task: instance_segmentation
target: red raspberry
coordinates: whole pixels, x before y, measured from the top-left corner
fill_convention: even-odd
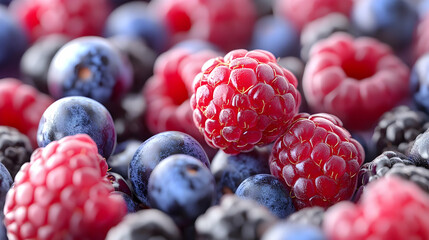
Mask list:
[[[36,138],[39,122],[44,112],[54,101],[51,97],[40,92],[32,86],[24,84],[16,79],[8,78],[6,79],[0,79],[0,125],[9,126],[14,127],[29,138],[34,148],[38,147]]]
[[[238,48],[247,46],[250,40],[256,18],[256,11],[254,6],[252,0],[212,0],[208,1],[204,0],[153,0],[150,5],[153,9],[168,25],[173,35],[173,44],[186,39],[193,39],[193,38],[205,40],[215,44],[224,50],[229,51]]]
[[[274,144],[269,161],[271,173],[282,181],[290,191],[291,196],[296,209],[300,209],[313,206],[328,207],[340,201],[350,199],[357,185],[357,174],[364,159],[365,154],[363,148],[356,140],[352,139],[350,133],[342,127],[341,121],[335,116],[328,114],[318,114],[310,115],[306,113],[296,115],[284,133]]]
[[[56,33],[65,35],[71,38],[75,38],[83,36],[97,35],[101,34],[106,20],[111,9],[108,0],[21,0],[14,0],[10,6],[10,10],[18,19],[27,30],[32,41],[36,40],[43,36]]]
[[[328,38],[319,42],[312,47],[308,64],[304,71],[303,84],[303,90],[307,101],[311,109],[315,112],[324,112],[333,114],[340,118],[347,129],[365,129],[374,125],[381,115],[392,108],[408,96],[409,74],[409,68],[397,57],[393,53],[388,45],[371,38],[365,37],[354,39],[346,33],[335,33]]]
[[[155,134],[166,131],[179,131],[187,133],[194,137],[201,142],[205,141],[193,123],[192,112],[189,101],[190,96],[192,93],[192,83],[193,79],[199,72],[204,62],[219,55],[213,51],[207,50],[193,53],[184,48],[174,48],[164,53],[157,58],[154,69],[154,75],[146,83],[143,90],[143,94],[147,103],[146,115],[146,123],[150,131]]]
[[[214,58],[206,62],[202,68],[202,72],[195,77],[194,84],[194,93],[191,98],[191,103],[194,121],[196,125],[204,135],[207,143],[214,148],[221,148],[225,153],[235,154],[253,149],[255,145],[266,145],[276,140],[284,131],[287,127],[287,123],[297,114],[301,100],[301,97],[297,89],[297,80],[293,74],[277,64],[274,55],[266,51],[260,50],[249,51],[241,49],[232,51],[223,57]]]
[[[120,195],[110,194],[114,190],[107,178],[107,162],[98,154],[97,145],[88,135],[79,134],[62,138],[61,140],[53,142],[44,148],[39,148],[33,153],[30,163],[25,163],[16,176],[14,185],[7,194],[4,212],[5,216],[5,223],[10,239],[41,239],[45,240],[58,239],[74,239],[78,240],[89,239],[104,239],[109,229],[121,221],[127,210],[125,202]]]
[[[298,29],[302,29],[307,24],[316,19],[327,15],[331,13],[336,12],[341,13],[348,16],[350,13],[354,3],[352,2],[355,0],[276,0],[273,8],[276,15],[281,16],[291,21]]]
[[[336,205],[329,209],[325,214],[324,227],[325,232],[331,240],[355,240],[378,239],[400,240],[409,239],[429,239],[429,196],[417,186],[410,182],[396,177],[384,177],[370,184],[363,194],[363,198],[356,204],[349,202],[343,202]]]

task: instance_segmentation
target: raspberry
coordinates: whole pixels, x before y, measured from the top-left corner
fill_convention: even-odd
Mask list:
[[[296,25],[301,30],[305,25],[314,20],[329,14],[335,12],[341,13],[348,16],[350,14],[353,4],[353,0],[308,0],[304,1],[300,0],[277,0],[273,8],[275,14],[283,17],[288,19]]]
[[[30,157],[33,150],[30,143],[28,137],[20,133],[19,131],[12,127],[0,126],[0,162],[6,167],[10,174],[13,179],[23,164],[30,161]]]
[[[429,224],[427,220],[429,217],[429,196],[412,183],[406,181],[395,177],[387,177],[379,180],[369,185],[368,190],[363,194],[363,198],[356,205],[349,202],[340,203],[327,210],[325,215],[324,226],[325,233],[328,235],[328,239],[335,240],[351,239],[355,240],[374,239],[388,239],[392,240],[413,239],[429,239]]]
[[[350,133],[342,127],[341,121],[335,116],[328,114],[317,114],[311,115],[303,113],[296,116],[286,130],[284,135],[279,138],[274,144],[272,153],[269,160],[271,173],[280,178],[290,191],[296,209],[300,209],[312,206],[320,206],[326,208],[340,201],[350,199],[356,187],[357,180],[357,176],[360,166],[363,162],[365,153],[361,145],[351,137]]]
[[[190,100],[193,111],[193,118],[196,125],[204,135],[207,143],[212,147],[221,149],[230,154],[235,154],[252,150],[255,145],[266,145],[276,140],[285,130],[289,121],[297,114],[301,100],[301,96],[297,89],[297,80],[293,74],[277,64],[275,58],[271,53],[261,50],[248,51],[242,49],[229,52],[225,57],[220,57],[209,60],[204,65],[201,72],[195,77],[193,89],[194,93]]]
[[[0,125],[14,127],[29,138],[33,147],[37,147],[36,135],[40,119],[48,106],[53,103],[53,99],[47,95],[41,93],[33,87],[22,83],[20,80],[9,78],[7,79],[0,79]]]
[[[61,140],[50,143],[47,147],[38,149],[33,153],[30,163],[25,163],[16,176],[14,186],[8,192],[4,211],[5,215],[5,223],[10,239],[104,239],[110,228],[120,222],[127,210],[124,200],[118,195],[111,195],[113,187],[106,178],[107,168],[106,161],[98,154],[97,145],[88,135],[79,134],[62,138]]]
[[[189,100],[192,89],[192,84],[193,78],[197,75],[205,61],[217,56],[219,54],[209,50],[193,53],[186,49],[179,47],[168,51],[158,57],[155,63],[154,71],[154,75],[148,80],[143,89],[143,94],[147,104],[146,115],[146,122],[149,129],[154,134],[166,131],[179,131],[187,133],[194,137],[200,142],[204,142],[203,138],[193,123],[191,110]]]
[[[15,0],[10,6],[10,10],[18,19],[26,29],[33,42],[41,37],[56,33],[65,35],[71,38],[75,38],[83,36],[100,35],[104,26],[105,22],[110,11],[110,6],[108,0],[93,0],[89,1],[83,0]]]
[[[256,18],[256,11],[252,0],[235,0],[233,1],[227,0],[205,1],[197,0],[155,0],[148,5],[166,22],[172,33],[172,42],[176,43],[186,39],[197,39],[206,40],[216,45],[226,51],[230,51],[234,49],[247,46],[252,34],[253,29]]]
[[[397,57],[393,53],[389,46],[374,39],[366,37],[354,39],[349,34],[338,32],[314,45],[311,50],[308,64],[304,72],[303,85],[304,94],[311,109],[316,112],[325,112],[333,114],[339,117],[348,129],[365,129],[371,127],[383,113],[389,110],[408,96],[409,68]]]

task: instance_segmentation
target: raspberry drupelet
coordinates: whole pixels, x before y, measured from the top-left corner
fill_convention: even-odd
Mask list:
[[[265,145],[273,142],[284,132],[289,121],[297,114],[301,100],[301,96],[297,89],[297,80],[291,72],[279,66],[271,53],[261,50],[248,51],[242,49],[231,51],[223,57],[214,58],[204,64],[200,73],[195,77],[193,85],[193,94],[190,101],[193,112],[193,118],[196,125],[204,135],[207,143],[212,147],[222,149],[225,153],[234,154],[250,151],[257,145]]]
[[[351,137],[350,133],[343,127],[341,121],[335,116],[328,114],[318,114],[310,115],[306,113],[302,113],[297,115],[288,126],[284,133],[274,144],[269,161],[271,174],[280,178],[290,191],[295,208],[299,210],[306,207],[317,206],[326,208],[340,201],[350,199],[354,193],[357,183],[357,174],[361,165],[364,160],[365,154],[361,145]]]

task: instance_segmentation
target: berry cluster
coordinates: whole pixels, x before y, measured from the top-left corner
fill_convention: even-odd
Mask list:
[[[0,211],[0,239],[28,240],[89,239],[259,240],[300,239],[338,240],[349,239],[429,239],[429,52],[429,1],[407,0],[23,0],[0,0]]]

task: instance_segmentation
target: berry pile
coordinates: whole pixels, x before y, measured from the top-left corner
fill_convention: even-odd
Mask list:
[[[429,0],[101,0],[0,0],[0,239],[23,240],[85,239],[265,240],[298,239],[339,240],[346,239],[429,239],[429,40]]]

